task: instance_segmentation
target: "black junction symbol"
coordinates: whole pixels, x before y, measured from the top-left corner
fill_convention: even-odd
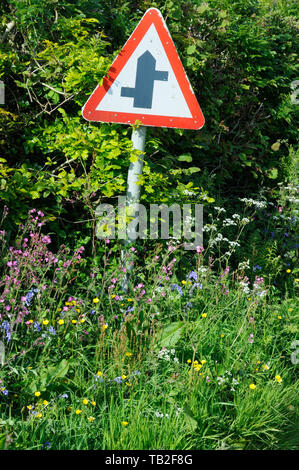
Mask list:
[[[139,108],[152,108],[152,103],[154,84],[154,80],[168,81],[168,72],[155,70],[156,60],[148,50],[138,58],[137,65],[137,70],[136,77],[135,88],[127,87],[121,87],[121,96],[134,98],[133,106]]]

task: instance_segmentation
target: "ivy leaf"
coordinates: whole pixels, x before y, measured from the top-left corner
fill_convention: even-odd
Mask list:
[[[278,151],[280,147],[280,142],[274,142],[276,143],[272,144],[271,149],[274,151]]]
[[[184,154],[178,157],[179,162],[180,161],[187,162],[192,162],[192,157],[190,153],[186,153],[188,154]]]
[[[196,48],[197,47],[193,44],[194,45],[189,46],[186,51],[187,53],[187,54],[191,55],[195,52]]]

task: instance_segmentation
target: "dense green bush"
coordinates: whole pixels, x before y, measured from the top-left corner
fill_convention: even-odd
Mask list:
[[[125,190],[125,176],[131,153],[130,130],[127,126],[87,124],[81,116],[80,109],[95,86],[105,74],[114,58],[148,7],[155,6],[161,9],[206,118],[206,126],[200,132],[152,128],[147,143],[147,163],[143,180],[143,200],[185,200],[184,189],[195,188],[193,200],[202,201],[216,199],[221,202],[229,200],[232,205],[238,195],[247,196],[262,186],[272,187],[289,176],[291,157],[296,140],[295,116],[297,109],[291,102],[291,82],[296,79],[297,25],[298,2],[251,1],[193,1],[139,2],[78,0],[65,2],[32,0],[4,1],[1,13],[0,77],[6,84],[6,104],[0,108],[1,158],[0,164],[1,198],[10,208],[14,221],[19,221],[33,204],[47,209],[47,214],[54,217],[71,213],[67,218],[74,222],[78,210],[84,210],[88,220],[99,200],[120,194]],[[190,161],[194,170],[187,171]]]

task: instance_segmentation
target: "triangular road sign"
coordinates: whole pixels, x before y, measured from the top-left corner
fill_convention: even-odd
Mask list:
[[[82,111],[83,116],[86,120],[130,124],[134,124],[137,119],[145,126],[151,126],[194,129],[200,129],[204,124],[204,117],[186,74],[166,25],[159,10],[152,8],[147,11],[115,60],[103,80],[102,86],[98,86],[88,100]]]

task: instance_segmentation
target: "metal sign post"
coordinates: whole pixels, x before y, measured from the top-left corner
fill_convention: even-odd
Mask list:
[[[129,211],[129,217],[135,219],[139,210],[140,192],[141,187],[138,183],[139,178],[142,174],[144,159],[143,157],[144,153],[147,127],[141,125],[140,127],[132,131],[132,138],[133,148],[142,152],[138,157],[137,161],[131,162],[129,167],[127,181],[126,207]],[[122,287],[125,292],[128,292],[129,275],[133,268],[133,261],[129,251],[123,248],[121,256],[123,266],[126,270]],[[128,238],[124,243],[125,247],[136,239],[135,232],[129,227],[127,234]]]

